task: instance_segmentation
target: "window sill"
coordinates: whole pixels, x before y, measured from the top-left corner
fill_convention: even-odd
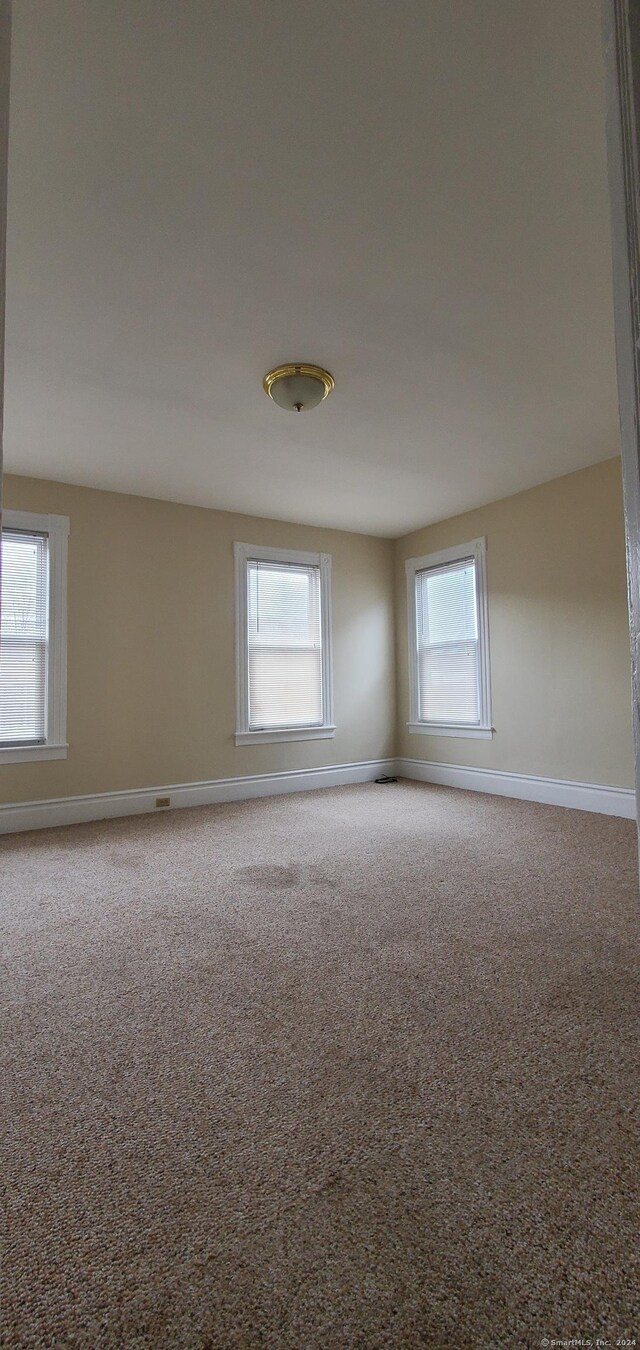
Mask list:
[[[42,745],[16,746],[0,746],[0,764],[48,760],[59,760],[67,758],[68,744],[44,744]]]
[[[495,729],[491,727],[463,726],[450,724],[441,724],[408,722],[407,726],[410,733],[433,736],[473,738],[480,739],[492,739]]]
[[[237,732],[235,736],[235,742],[237,746],[259,743],[285,742],[334,738],[336,730],[335,726],[328,725],[320,727],[309,727],[261,730]]]

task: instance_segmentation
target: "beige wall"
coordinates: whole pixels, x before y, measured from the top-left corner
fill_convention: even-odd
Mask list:
[[[4,477],[4,507],[70,516],[68,592],[68,736],[70,747],[67,760],[0,766],[0,801],[9,802],[153,786],[388,757],[394,751],[395,719],[393,593],[393,545],[386,540],[265,520],[15,476]],[[233,542],[237,541],[331,553],[336,731],[336,739],[235,747],[234,594]]]
[[[69,514],[68,760],[0,766],[0,801],[22,801],[360,761],[394,754],[623,787],[633,786],[630,677],[620,462],[616,458],[395,541],[271,521],[8,475],[3,483],[6,508]],[[235,747],[234,600],[232,543],[236,541],[331,552],[337,736],[332,740]],[[408,733],[405,559],[481,536],[487,536],[494,741],[419,736]],[[394,644],[394,551],[397,640]]]
[[[398,753],[406,757],[625,787],[633,787],[630,667],[620,460],[615,458],[396,540],[396,582],[398,685]],[[494,739],[489,741],[416,735],[408,733],[407,652],[405,560],[484,536],[487,542]]]

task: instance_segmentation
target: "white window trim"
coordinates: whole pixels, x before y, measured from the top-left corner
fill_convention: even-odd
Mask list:
[[[490,655],[486,553],[486,538],[482,537],[465,544],[420,557],[406,559],[410,713],[407,726],[410,733],[437,736],[489,739],[493,737],[491,701]],[[471,558],[475,560],[476,594],[478,627],[480,722],[473,725],[424,721],[419,718],[416,600],[416,574],[425,569],[462,561]]]
[[[236,661],[236,725],[235,742],[237,746],[253,744],[334,738],[336,729],[334,722],[331,634],[331,555],[305,552],[239,543],[234,543],[235,573]],[[246,566],[249,561],[267,561],[320,567],[323,707],[324,719],[321,725],[310,727],[287,727],[253,731],[249,726],[247,592],[246,579]]]
[[[0,519],[2,529],[14,529],[47,534],[49,541],[49,596],[46,707],[46,742],[36,746],[0,746],[0,764],[67,758],[67,563],[69,518],[61,515],[31,513],[4,509]]]

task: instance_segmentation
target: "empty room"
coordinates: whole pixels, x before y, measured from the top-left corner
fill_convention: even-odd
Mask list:
[[[633,721],[640,503],[624,322],[633,320],[632,233],[623,227],[637,142],[615,130],[626,0],[604,0],[619,26],[604,43],[600,0],[226,0],[0,0],[0,167],[7,181],[0,636],[0,850],[2,1117],[6,1213],[0,1288],[0,1342],[10,1350],[497,1350],[554,1345],[633,1346],[640,1339],[637,1145],[639,892]]]

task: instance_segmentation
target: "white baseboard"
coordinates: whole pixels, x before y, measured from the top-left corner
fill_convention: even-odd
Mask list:
[[[582,810],[634,819],[636,815],[635,794],[632,789],[628,789],[463,766],[405,758],[396,760],[396,771],[399,776],[419,781]]]
[[[404,758],[388,759],[292,771],[48,800],[0,805],[0,834],[120,817],[177,808],[213,804],[371,781],[382,774],[395,775],[413,780],[635,819],[635,795],[633,790]],[[170,808],[155,808],[156,797],[170,797]]]
[[[205,805],[370,781],[383,774],[394,774],[396,760],[385,759],[318,768],[123,791],[30,802],[0,805],[0,834],[120,817],[177,808]],[[170,808],[156,808],[156,797],[170,797]]]

